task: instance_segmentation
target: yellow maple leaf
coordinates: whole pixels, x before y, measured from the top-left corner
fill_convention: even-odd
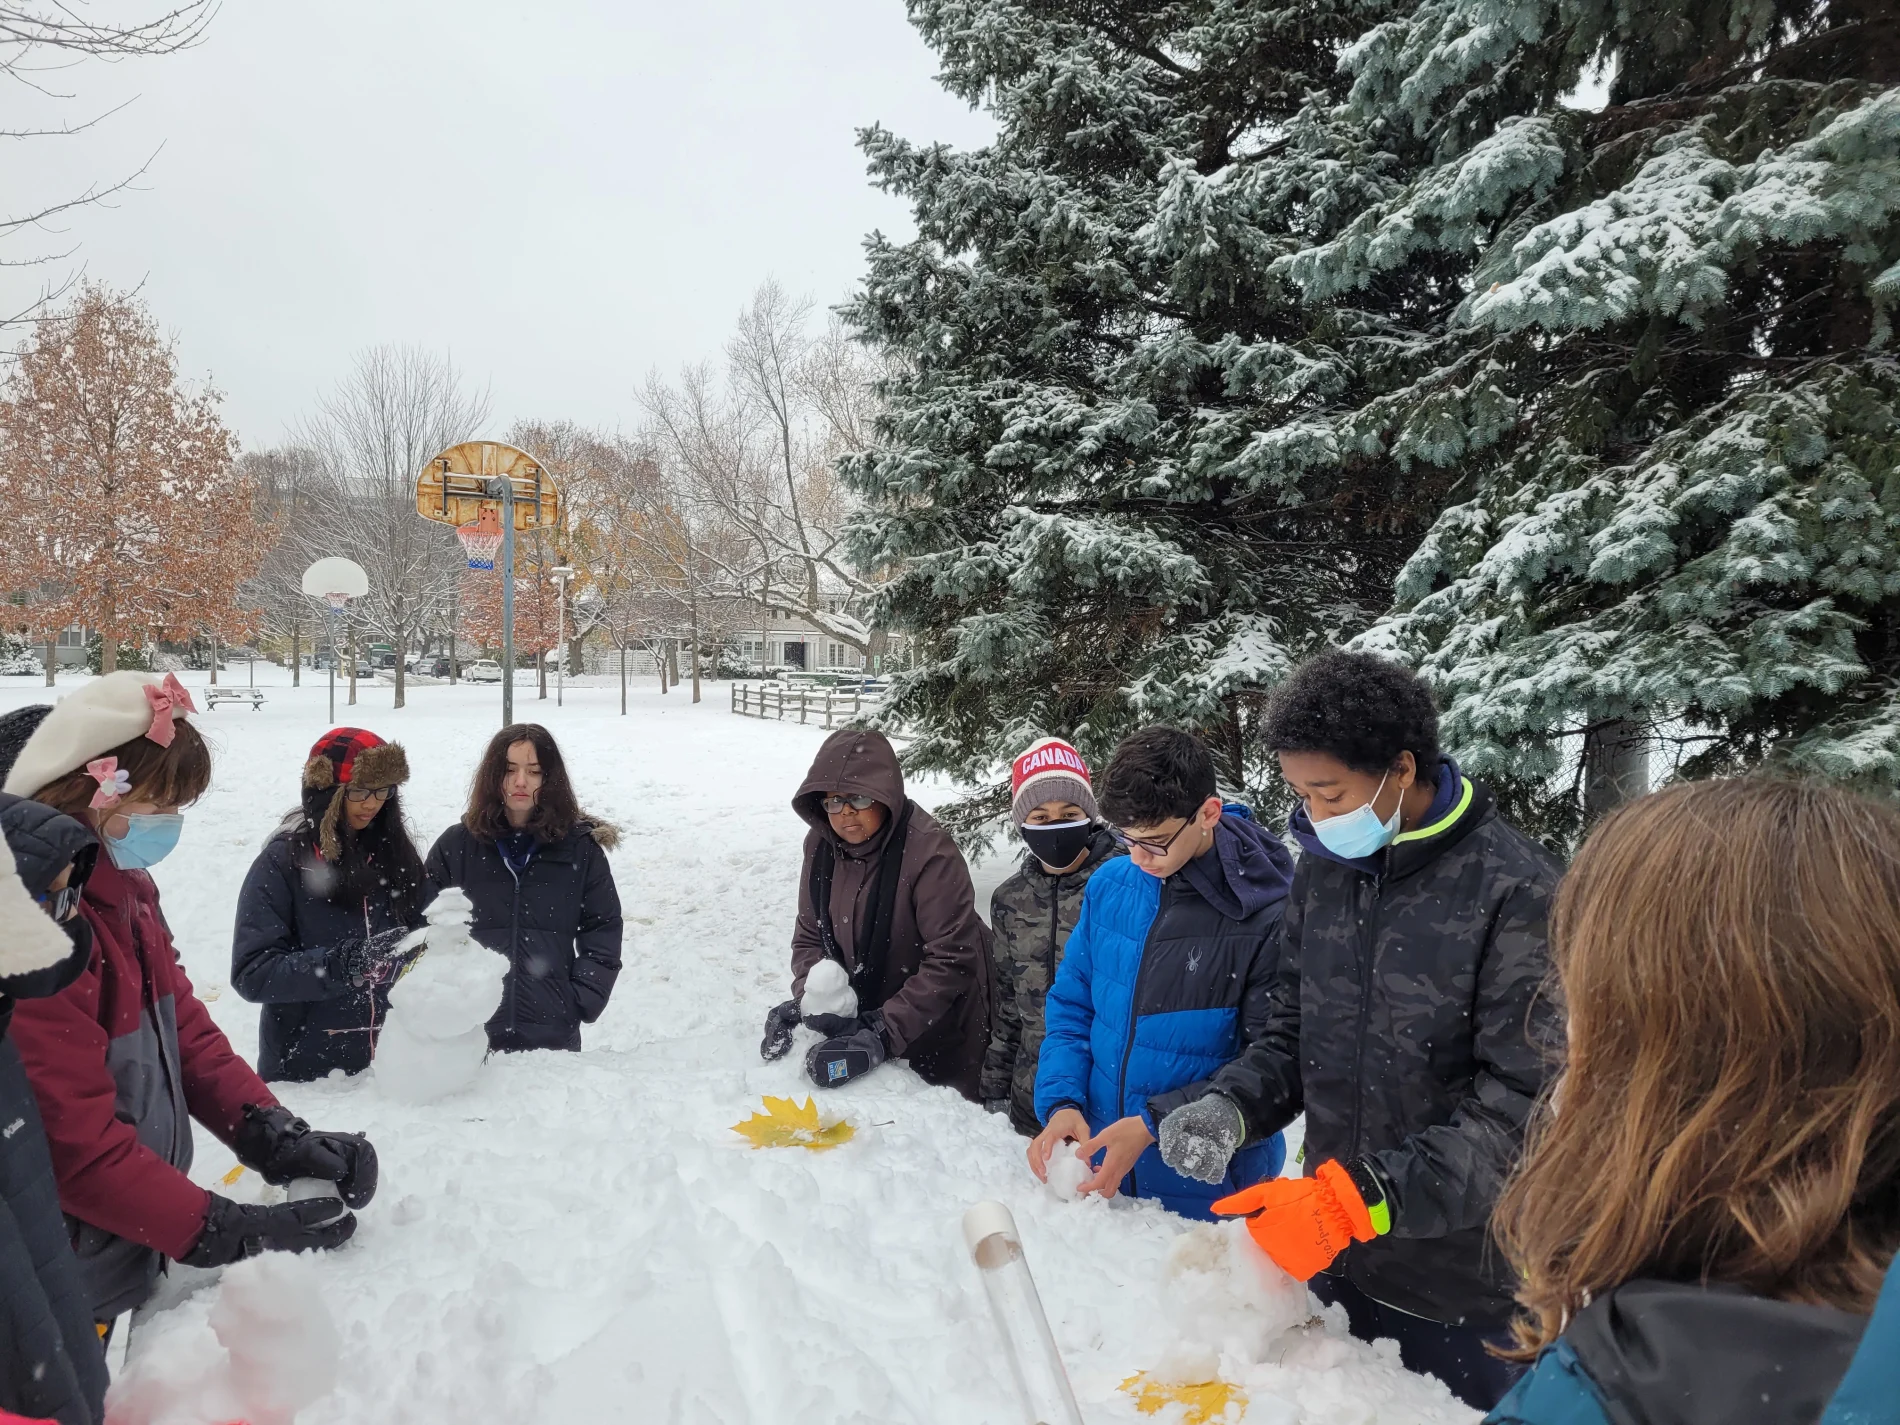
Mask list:
[[[1144,1415],[1158,1414],[1169,1405],[1178,1403],[1183,1405],[1182,1425],[1210,1425],[1226,1417],[1231,1407],[1237,1405],[1244,1411],[1248,1397],[1239,1387],[1220,1381],[1186,1385],[1168,1385],[1152,1380],[1145,1371],[1123,1380],[1120,1389],[1134,1397],[1137,1410]]]
[[[823,1127],[814,1101],[809,1096],[802,1107],[790,1099],[763,1096],[765,1114],[755,1112],[746,1121],[732,1126],[732,1130],[747,1138],[755,1148],[774,1147],[801,1147],[815,1152],[828,1150],[850,1140],[855,1134],[854,1126],[844,1120]]]
[[[239,1164],[226,1173],[220,1180],[222,1185],[235,1185],[246,1169],[243,1164]]]

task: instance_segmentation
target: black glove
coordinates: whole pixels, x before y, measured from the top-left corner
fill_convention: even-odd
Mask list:
[[[351,939],[332,947],[326,958],[326,971],[331,981],[360,988],[367,983],[377,957],[372,945],[367,940]]]
[[[803,1026],[827,1037],[847,1036],[865,1024],[864,1017],[853,1015],[816,1014],[802,1018]]]
[[[315,1178],[336,1183],[343,1201],[352,1209],[361,1209],[372,1200],[378,1184],[378,1159],[372,1144],[362,1135],[313,1131],[307,1123],[280,1105],[265,1109],[246,1104],[233,1147],[241,1161],[258,1171],[268,1182],[279,1186],[297,1178]]]
[[[858,1026],[846,1034],[827,1039],[812,1047],[806,1058],[806,1073],[815,1085],[828,1088],[836,1087],[869,1074],[888,1057],[881,1014],[874,1013],[857,1022]]]
[[[1237,1104],[1217,1091],[1167,1113],[1158,1126],[1158,1138],[1162,1160],[1176,1172],[1206,1184],[1220,1184],[1225,1177],[1230,1160],[1246,1138],[1246,1125]]]
[[[772,1062],[784,1057],[792,1046],[794,1032],[801,1022],[797,1001],[789,1000],[774,1007],[768,1014],[765,1024],[765,1031],[760,1051],[762,1060]]]
[[[984,1099],[983,1106],[986,1112],[1002,1115],[1009,1112],[1010,1102],[1008,1098]]]
[[[327,1250],[339,1246],[354,1235],[356,1217],[333,1198],[318,1198],[269,1206],[241,1204],[211,1193],[201,1236],[180,1261],[194,1267],[221,1267],[267,1251]]]

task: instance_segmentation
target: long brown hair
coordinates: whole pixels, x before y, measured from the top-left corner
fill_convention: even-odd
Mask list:
[[[500,730],[487,745],[473,779],[468,804],[462,820],[465,828],[479,839],[491,842],[512,830],[507,821],[502,795],[509,748],[524,741],[533,745],[544,781],[527,827],[542,844],[552,844],[565,839],[582,817],[558,747],[546,728],[537,724],[513,724]]]
[[[1826,785],[1747,778],[1673,787],[1620,809],[1589,838],[1560,887],[1552,915],[1553,958],[1569,1011],[1568,1066],[1493,1219],[1498,1238],[1521,1276],[1520,1356],[1548,1344],[1592,1297],[1637,1277],[1734,1285],[1758,1295],[1869,1312],[1900,1239],[1900,812]]]
[[[126,772],[130,788],[126,800],[149,801],[162,806],[186,806],[198,800],[210,786],[212,770],[210,752],[200,732],[182,716],[173,721],[174,740],[164,748],[143,735],[100,754],[117,758],[119,770]],[[77,819],[92,826],[90,804],[100,785],[82,766],[37,790],[31,798]]]

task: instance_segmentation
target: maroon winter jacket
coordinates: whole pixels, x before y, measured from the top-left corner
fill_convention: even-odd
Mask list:
[[[951,837],[923,809],[913,804],[900,868],[889,952],[874,1003],[862,1003],[863,1011],[881,1007],[891,1049],[929,1082],[955,1088],[967,1098],[976,1099],[991,1026],[990,933],[978,916],[969,868]],[[826,739],[792,805],[812,829],[806,837],[793,946],[793,996],[802,996],[806,974],[825,954],[810,896],[812,858],[820,843],[830,841],[835,856],[830,906],[833,929],[853,973],[859,919],[871,916],[876,873],[897,816],[908,803],[897,758],[889,742],[877,732],[843,730]],[[872,796],[888,810],[884,826],[867,843],[851,847],[836,837],[819,802],[831,792]]]
[[[38,1100],[65,1210],[97,1319],[107,1320],[148,1297],[165,1257],[179,1258],[197,1244],[209,1195],[190,1181],[193,1117],[228,1143],[241,1123],[243,1105],[273,1106],[277,1099],[230,1046],[192,990],[161,914],[156,886],[145,871],[121,871],[102,853],[85,887],[80,909],[94,931],[93,955],[81,978],[56,996],[16,1003],[11,1031]]]

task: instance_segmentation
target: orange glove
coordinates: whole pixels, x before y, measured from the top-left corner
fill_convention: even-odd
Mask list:
[[[1247,1215],[1249,1233],[1264,1252],[1288,1274],[1303,1282],[1327,1267],[1353,1240],[1369,1241],[1382,1233],[1348,1171],[1335,1160],[1322,1163],[1311,1178],[1279,1178],[1260,1183],[1213,1203],[1212,1210],[1221,1215]],[[1385,1203],[1378,1204],[1383,1216]]]

